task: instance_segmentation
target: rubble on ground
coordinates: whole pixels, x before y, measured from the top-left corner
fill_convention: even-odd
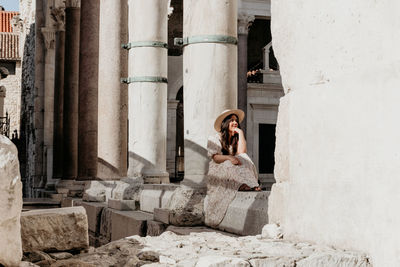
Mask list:
[[[254,266],[258,267],[265,266],[323,266],[327,267],[332,266],[366,267],[371,265],[367,257],[363,254],[303,243],[297,243],[279,239],[266,239],[259,235],[255,236],[235,237],[213,232],[192,233],[188,235],[178,235],[168,231],[157,237],[146,237],[134,236],[118,240],[98,248],[90,248],[87,252],[59,260],[60,255],[50,254],[46,257],[41,256],[34,259],[42,260],[34,263],[43,267],[43,260],[48,260],[50,266],[54,267],[59,266],[141,266],[145,264],[149,266],[183,266],[187,267],[226,266]]]

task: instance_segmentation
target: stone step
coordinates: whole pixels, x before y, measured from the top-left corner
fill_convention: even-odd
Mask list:
[[[153,213],[155,208],[165,208],[171,196],[175,189],[179,187],[178,185],[168,184],[145,184],[141,193],[140,198],[140,210],[142,211],[149,212]]]
[[[24,198],[23,201],[23,211],[38,209],[44,209],[57,208],[61,207],[61,202],[58,200],[53,199],[49,198]]]

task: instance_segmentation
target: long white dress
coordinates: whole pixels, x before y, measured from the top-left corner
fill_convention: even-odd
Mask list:
[[[240,185],[245,184],[252,188],[258,186],[258,176],[256,168],[254,164],[247,154],[243,153],[235,156],[240,160],[241,165],[234,165],[228,160],[218,164],[212,158],[213,155],[218,154],[222,155],[222,146],[220,140],[220,133],[209,137],[207,147],[210,160],[209,165],[207,188],[207,196],[205,200],[205,221],[206,225],[214,227],[218,226],[224,218],[228,207],[235,197]]]

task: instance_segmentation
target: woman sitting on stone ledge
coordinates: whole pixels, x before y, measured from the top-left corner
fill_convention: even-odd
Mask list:
[[[207,186],[207,194],[205,206],[205,217],[206,225],[213,226],[220,224],[224,217],[229,205],[235,197],[237,191],[261,191],[258,182],[258,177],[255,165],[246,153],[247,151],[246,142],[243,131],[240,128],[240,123],[244,117],[244,111],[237,109],[235,110],[227,110],[221,113],[217,118],[214,124],[214,128],[218,133],[214,136],[209,137],[207,147],[210,159]]]

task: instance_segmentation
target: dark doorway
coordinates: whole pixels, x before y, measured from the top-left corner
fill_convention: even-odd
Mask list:
[[[276,124],[259,124],[259,173],[274,173],[274,166],[275,162],[274,158],[275,144],[275,136]]]
[[[175,177],[171,177],[171,182],[178,182],[183,180],[184,176],[184,111],[183,104],[184,106],[183,99],[183,87],[181,87],[177,94],[176,100],[178,100],[179,101],[176,112],[176,145],[175,168]]]

